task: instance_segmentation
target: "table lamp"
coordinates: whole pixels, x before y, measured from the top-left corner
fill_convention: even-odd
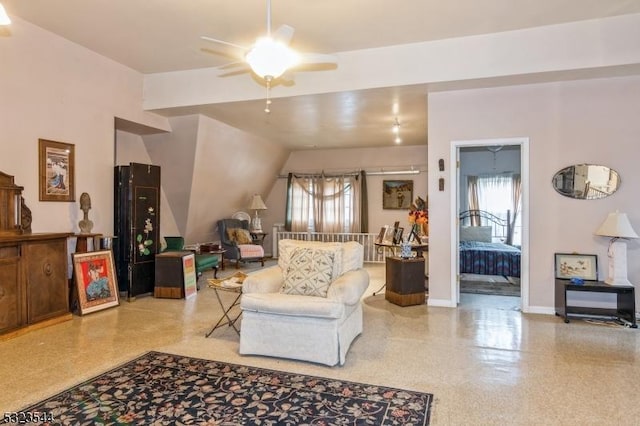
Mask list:
[[[608,216],[595,233],[595,235],[603,236],[612,238],[609,245],[608,252],[608,277],[605,281],[606,284],[617,286],[633,286],[627,278],[627,250],[626,242],[622,239],[634,238],[638,238],[638,236],[632,227],[626,214],[617,211],[608,215]]]
[[[258,214],[258,210],[266,210],[267,208],[260,195],[258,194],[254,194],[249,209],[251,210],[255,210],[255,216],[251,222],[251,231],[258,232],[262,232],[261,221]]]

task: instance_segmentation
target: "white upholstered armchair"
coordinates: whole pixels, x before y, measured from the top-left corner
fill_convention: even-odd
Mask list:
[[[344,364],[347,352],[353,340],[363,331],[363,315],[361,299],[369,284],[369,275],[363,268],[363,246],[355,242],[339,243],[328,243],[287,240],[280,240],[279,245],[279,255],[278,264],[249,275],[244,282],[241,303],[243,314],[240,336],[240,353],[264,355],[308,361],[329,365]]]

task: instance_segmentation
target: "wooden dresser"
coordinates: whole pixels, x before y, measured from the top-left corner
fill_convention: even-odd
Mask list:
[[[37,328],[70,319],[67,270],[67,243],[68,233],[35,233],[33,234],[9,235],[0,235],[0,340],[20,333],[30,328]]]

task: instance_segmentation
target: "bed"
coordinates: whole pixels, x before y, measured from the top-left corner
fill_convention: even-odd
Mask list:
[[[520,248],[506,243],[511,240],[510,215],[507,211],[507,219],[502,219],[485,211],[477,210],[468,210],[460,213],[460,231],[459,256],[460,260],[459,273],[466,273],[482,275],[496,275],[508,277],[520,277],[521,255]]]

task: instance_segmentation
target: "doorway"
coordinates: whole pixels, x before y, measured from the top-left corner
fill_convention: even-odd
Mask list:
[[[451,227],[452,243],[451,294],[457,305],[471,297],[465,293],[461,298],[461,281],[464,286],[463,290],[482,294],[500,290],[513,293],[513,286],[518,285],[520,311],[527,312],[529,305],[528,258],[529,178],[528,174],[529,152],[528,138],[509,138],[459,141],[451,142],[451,181],[455,183],[455,190],[451,192],[451,206],[452,216]],[[501,191],[513,191],[514,187],[518,190],[515,205],[512,197],[507,201],[500,198]],[[483,260],[484,250],[500,250],[488,256]],[[468,286],[475,283],[482,284],[485,288]],[[474,303],[483,296],[472,295]]]

